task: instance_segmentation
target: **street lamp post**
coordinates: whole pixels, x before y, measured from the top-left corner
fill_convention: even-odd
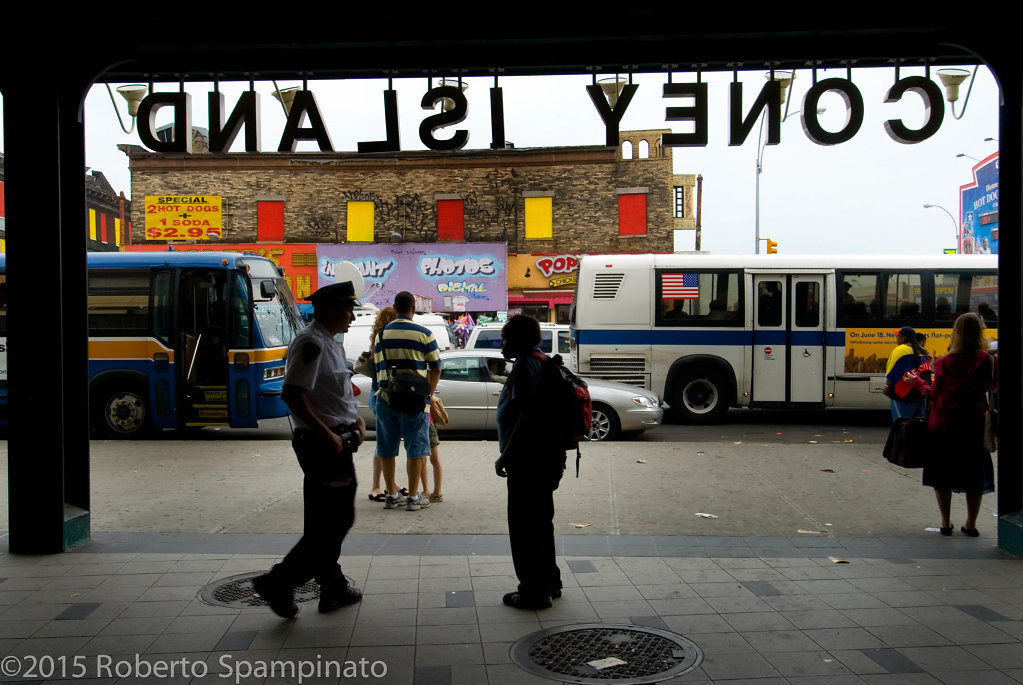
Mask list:
[[[766,110],[761,116],[758,137],[758,152],[755,169],[756,170],[755,213],[755,254],[759,254],[760,234],[760,179],[763,169],[763,157],[766,150],[766,141],[762,141],[762,135]],[[801,114],[801,110],[795,112],[789,113],[784,116],[781,121],[783,123],[790,118]],[[820,114],[827,110],[825,107],[820,107],[815,111]]]
[[[959,253],[961,247],[960,240],[959,226],[954,217],[947,209],[939,205],[927,203],[923,203],[923,208],[938,208],[947,214],[953,222],[956,239],[956,252]]]

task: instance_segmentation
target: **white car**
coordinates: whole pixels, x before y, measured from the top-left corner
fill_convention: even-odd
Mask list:
[[[570,329],[569,325],[540,322],[542,340],[541,350],[549,354],[562,354],[566,361],[570,350]],[[500,349],[501,331],[504,324],[495,322],[476,325],[471,332],[466,342],[465,349]],[[557,340],[557,349],[554,349],[554,340]]]
[[[503,359],[499,350],[458,350],[441,354],[441,376],[436,393],[442,400],[451,421],[446,425],[437,428],[443,431],[497,431],[496,414],[498,398],[511,363]],[[663,413],[658,397],[644,389],[629,385],[594,379],[586,379],[593,406],[593,417],[589,440],[595,441],[612,440],[624,433],[638,433],[661,424]],[[352,379],[356,389],[356,401],[361,415],[370,429],[375,428],[375,419],[368,406],[371,389],[370,378],[356,374]]]
[[[344,347],[347,359],[351,361],[357,360],[361,353],[369,349],[369,341],[371,329],[376,318],[375,313],[371,315],[358,316],[344,335],[342,342]],[[438,314],[417,314],[412,317],[414,322],[427,328],[434,334],[438,347],[442,351],[457,349],[457,344],[445,320]]]

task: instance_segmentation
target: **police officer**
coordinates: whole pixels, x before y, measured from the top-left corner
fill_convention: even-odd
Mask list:
[[[352,282],[341,282],[321,288],[309,296],[314,311],[312,323],[299,333],[289,348],[282,397],[296,423],[292,445],[303,473],[304,532],[301,539],[282,561],[265,574],[253,579],[254,588],[276,614],[290,619],[299,612],[293,597],[293,589],[315,578],[320,585],[319,612],[326,613],[359,601],[363,593],[348,583],[338,563],[343,541],[354,520],[354,499],[357,486],[352,455],[365,436],[365,423],[358,414],[343,346],[334,339],[335,334],[346,332],[355,318],[353,310],[358,303]]]

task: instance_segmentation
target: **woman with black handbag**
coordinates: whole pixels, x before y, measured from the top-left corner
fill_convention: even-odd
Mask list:
[[[963,314],[955,320],[948,353],[936,360],[930,396],[929,429],[935,437],[932,455],[924,467],[922,483],[934,489],[941,518],[941,535],[951,535],[954,527],[950,520],[951,494],[955,492],[966,494],[967,516],[961,531],[971,537],[980,536],[976,526],[983,495],[994,491],[994,474],[991,456],[984,446],[985,415],[988,409],[988,392],[994,387],[997,371],[996,359],[988,353],[988,342],[983,335],[984,325],[979,316],[973,312]]]

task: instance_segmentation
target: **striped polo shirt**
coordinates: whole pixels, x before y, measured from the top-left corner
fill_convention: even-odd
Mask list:
[[[386,326],[379,332],[374,349],[374,364],[380,397],[386,401],[386,391],[388,380],[388,368],[394,368],[400,373],[414,373],[426,378],[428,369],[440,368],[439,348],[432,331],[406,318],[399,318]]]

